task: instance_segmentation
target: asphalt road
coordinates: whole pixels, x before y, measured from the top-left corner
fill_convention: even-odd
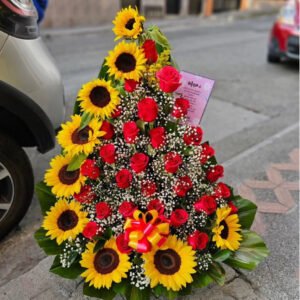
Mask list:
[[[251,287],[259,299],[298,299],[299,270],[298,261],[298,209],[299,191],[297,167],[299,124],[298,64],[286,63],[272,65],[266,62],[266,53],[269,30],[272,23],[273,17],[261,17],[259,18],[229,22],[223,19],[212,22],[203,22],[196,18],[181,20],[170,20],[160,21],[160,25],[168,36],[174,49],[174,55],[182,69],[215,79],[216,85],[202,123],[206,138],[211,141],[217,152],[217,159],[226,166],[226,179],[249,198],[258,201],[260,213],[255,227],[265,238],[271,250],[271,256],[255,271],[250,274],[241,275]],[[62,74],[65,87],[67,106],[67,116],[70,114],[76,94],[83,83],[97,76],[98,69],[108,50],[113,47],[113,35],[107,27],[77,31],[49,31],[44,33],[44,39],[55,59]],[[0,287],[36,266],[45,257],[35,244],[32,235],[41,222],[41,217],[35,197],[29,212],[18,228],[0,243]],[[34,165],[36,181],[41,179],[50,159],[58,150],[58,148],[43,156],[31,150],[27,151]]]

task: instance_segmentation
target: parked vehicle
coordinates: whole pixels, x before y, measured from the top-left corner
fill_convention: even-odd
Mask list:
[[[281,10],[272,28],[269,42],[267,60],[271,63],[275,63],[280,62],[282,58],[285,58],[293,60],[299,60],[299,45],[300,23],[299,12],[300,6],[298,0],[294,0],[292,1],[288,1],[285,5]]]
[[[0,238],[7,234],[24,216],[31,202],[34,183],[32,167],[23,147],[37,147],[39,152],[44,153],[53,148],[55,144],[55,128],[59,127],[64,118],[64,93],[60,74],[51,56],[39,36],[39,30],[37,24],[37,14],[31,0],[0,0]]]

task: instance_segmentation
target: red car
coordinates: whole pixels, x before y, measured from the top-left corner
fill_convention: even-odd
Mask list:
[[[272,63],[279,62],[284,58],[295,60],[299,60],[299,44],[300,22],[299,16],[300,0],[294,0],[292,1],[288,1],[286,5],[282,8],[272,29],[269,43],[267,60]]]

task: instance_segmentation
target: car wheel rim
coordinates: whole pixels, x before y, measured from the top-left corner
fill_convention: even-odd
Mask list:
[[[3,221],[10,209],[13,203],[14,195],[14,186],[12,177],[7,168],[0,162],[0,223]]]

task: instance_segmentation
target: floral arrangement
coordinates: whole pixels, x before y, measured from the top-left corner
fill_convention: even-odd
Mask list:
[[[62,148],[61,154],[53,158],[42,182],[38,184],[36,189],[44,216],[43,224],[34,236],[47,255],[56,255],[50,271],[63,277],[73,279],[81,276],[84,281],[83,294],[104,299],[113,299],[117,294],[131,300],[149,299],[151,295],[170,299],[191,294],[193,289],[204,287],[213,282],[223,285],[225,274],[223,263],[235,268],[253,270],[269,253],[262,239],[250,229],[256,213],[256,205],[234,194],[232,188],[218,180],[223,176],[224,168],[216,162],[214,149],[204,140],[202,128],[188,125],[186,118],[190,104],[188,99],[176,98],[174,92],[180,85],[180,73],[171,54],[169,42],[157,26],[144,28],[145,18],[139,15],[137,10],[130,7],[120,11],[113,22],[116,39],[123,39],[107,56],[101,68],[98,78],[85,84],[79,92],[71,120],[62,126],[57,139]]]

